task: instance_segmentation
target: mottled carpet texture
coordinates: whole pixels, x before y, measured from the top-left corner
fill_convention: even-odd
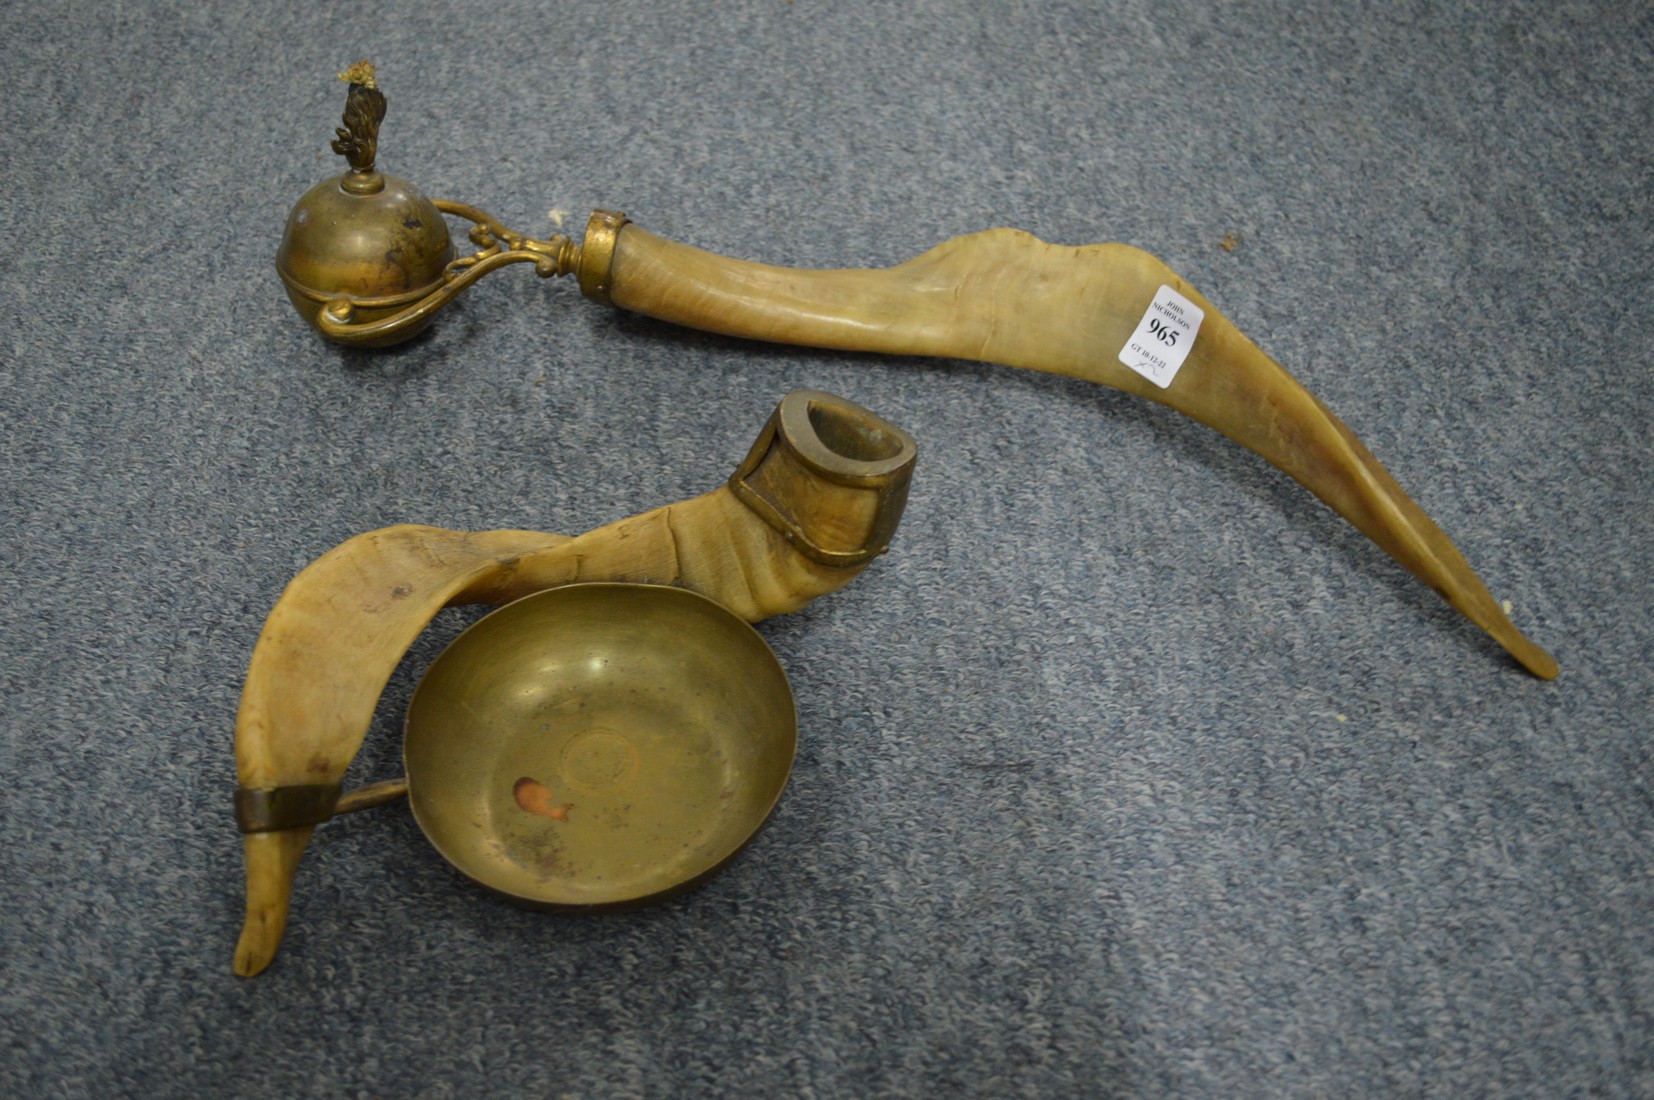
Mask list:
[[[1650,462],[1654,15],[1645,3],[875,3],[757,0],[690,6],[575,0],[424,7],[71,2],[3,9],[0,297],[0,562],[0,1094],[22,1097],[1654,1096],[1654,665]],[[658,907],[596,916],[521,911],[472,886],[437,855],[401,804],[320,827],[299,872],[287,941],[261,977],[231,975],[243,901],[231,739],[243,674],[265,615],[298,569],[351,535],[397,522],[574,533],[719,485],[782,395],[804,387],[847,396],[911,431],[922,448],[906,517],[891,552],[848,588],[759,628],[792,677],[801,735],[793,778],[770,824],[721,876]],[[1537,681],[1333,512],[1254,455],[1168,409],[1086,383],[987,365],[788,349],[689,332],[601,307],[518,266],[485,279],[407,347],[345,352],[307,330],[286,302],[271,260],[294,199],[343,165],[328,149],[344,98],[335,71],[372,57],[389,100],[380,166],[537,236],[617,208],[657,234],[731,255],[802,267],[885,267],[957,235],[1004,224],[1065,245],[1121,240],[1159,255],[1342,417],[1457,543],[1517,624],[1562,662],[1555,682]],[[391,678],[349,784],[399,776],[402,717],[420,673],[479,610],[444,611]]]

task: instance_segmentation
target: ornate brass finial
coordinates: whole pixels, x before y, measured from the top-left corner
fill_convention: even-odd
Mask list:
[[[352,84],[359,84],[369,89],[377,90],[376,71],[374,64],[370,61],[363,59],[353,64],[337,75],[340,80]]]
[[[353,170],[360,174],[371,173],[374,169],[378,131],[386,112],[386,98],[378,88],[375,67],[371,62],[362,59],[337,75],[350,85],[345,109],[342,117],[343,127],[336,128],[337,137],[330,146],[334,152],[347,158]]]

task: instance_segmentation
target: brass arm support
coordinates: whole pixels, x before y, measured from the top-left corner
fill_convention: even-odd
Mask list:
[[[558,235],[544,241],[511,231],[487,213],[465,204],[439,199],[432,202],[442,213],[466,218],[474,223],[467,236],[480,250],[447,263],[435,287],[400,310],[375,319],[362,319],[362,311],[384,306],[382,302],[345,295],[327,297],[299,288],[324,302],[316,317],[316,326],[326,337],[351,346],[379,346],[396,341],[427,325],[432,315],[484,276],[511,263],[533,262],[540,277],[559,277],[577,268],[580,250],[568,237]],[[287,279],[290,290],[294,281]]]
[[[451,200],[435,199],[431,203],[444,214],[465,218],[474,223],[467,236],[480,250],[447,263],[438,282],[411,293],[373,297],[323,292],[300,282],[279,264],[278,269],[289,292],[315,303],[314,324],[325,337],[348,346],[377,347],[395,343],[425,328],[435,313],[490,272],[514,263],[533,262],[537,275],[547,278],[575,274],[586,297],[609,305],[609,274],[617,233],[628,219],[621,213],[599,210],[591,215],[583,247],[562,234],[541,241],[510,230],[483,210]]]
[[[407,779],[401,778],[373,784],[344,793],[340,783],[290,785],[259,788],[238,788],[233,799],[238,827],[242,834],[284,831],[319,824],[333,817],[389,803],[405,796],[408,790]]]

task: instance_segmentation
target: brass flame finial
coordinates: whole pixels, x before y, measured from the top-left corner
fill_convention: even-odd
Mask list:
[[[377,90],[376,68],[371,61],[364,59],[353,64],[337,75],[340,80],[352,84],[359,84],[369,89]]]
[[[334,152],[347,158],[353,170],[359,173],[370,173],[374,169],[378,132],[387,110],[386,98],[378,88],[375,67],[371,62],[362,59],[337,75],[350,84],[347,101],[342,117],[343,127],[336,128],[337,139],[330,144]]]

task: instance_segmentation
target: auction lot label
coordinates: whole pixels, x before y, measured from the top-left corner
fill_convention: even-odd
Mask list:
[[[1170,287],[1162,285],[1139,324],[1119,354],[1119,361],[1164,389],[1168,387],[1188,355],[1204,317],[1202,309]]]

